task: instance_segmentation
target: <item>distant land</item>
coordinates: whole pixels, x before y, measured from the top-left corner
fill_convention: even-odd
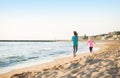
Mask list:
[[[112,31],[114,32],[109,32],[105,34],[102,34],[91,36],[94,40],[120,40],[120,31]],[[83,36],[79,36],[79,39],[82,40],[87,40],[89,36],[85,35]]]
[[[56,40],[0,40],[0,42],[56,42]]]
[[[52,42],[65,41],[71,41],[69,40],[0,40],[0,42]]]

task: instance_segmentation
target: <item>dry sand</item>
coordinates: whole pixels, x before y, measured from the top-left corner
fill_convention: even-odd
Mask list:
[[[80,54],[75,57],[72,56],[59,59],[56,59],[52,62],[46,63],[39,65],[28,67],[16,70],[3,74],[0,75],[0,78],[120,78],[120,43],[117,41],[114,41],[110,42],[105,42],[105,44],[100,44],[95,46],[100,48],[101,49],[97,52],[95,52],[95,54],[91,56],[90,57],[89,53]]]

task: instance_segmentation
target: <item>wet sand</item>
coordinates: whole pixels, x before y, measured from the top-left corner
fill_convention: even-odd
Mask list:
[[[0,78],[120,78],[120,43],[117,41],[112,41],[108,42],[103,42],[106,44],[100,44],[95,46],[95,47],[99,47],[100,49],[97,53],[96,50],[94,55],[90,55],[90,53],[86,53],[80,54],[75,57],[72,56],[59,59],[55,59],[54,61],[46,63],[39,65],[28,67],[20,69],[15,70],[7,73],[3,74],[0,75]]]

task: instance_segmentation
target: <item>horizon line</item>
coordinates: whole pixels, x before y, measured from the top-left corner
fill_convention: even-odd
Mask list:
[[[60,39],[62,40],[0,40],[0,42],[51,42],[64,41],[70,41],[68,40],[64,40]]]

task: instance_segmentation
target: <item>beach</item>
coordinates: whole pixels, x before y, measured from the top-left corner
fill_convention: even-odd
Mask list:
[[[104,44],[99,44],[95,46],[100,48],[97,52],[96,50],[94,55],[90,55],[90,53],[83,53],[76,56],[77,57],[70,56],[58,59],[56,59],[53,61],[45,63],[38,65],[27,67],[11,71],[7,73],[1,74],[0,73],[0,78],[120,78],[120,45],[119,41],[105,41]]]

